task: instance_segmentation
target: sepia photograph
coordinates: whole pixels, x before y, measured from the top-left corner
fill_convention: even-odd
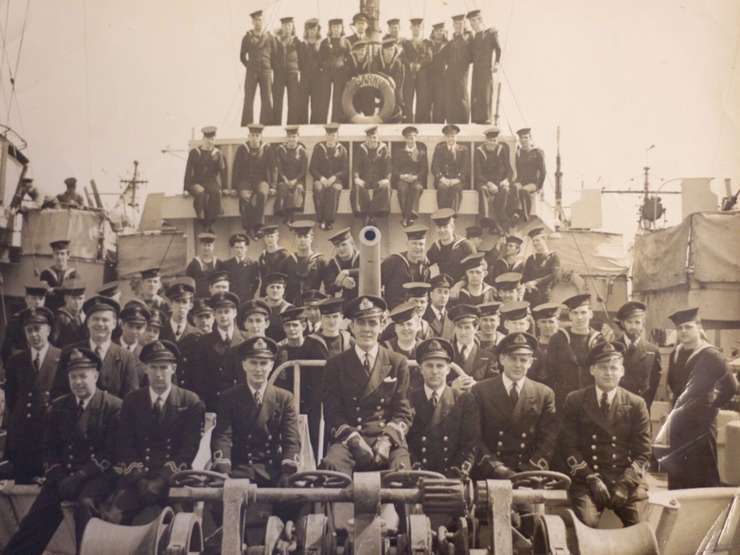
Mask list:
[[[7,555],[304,555],[727,555],[740,552],[740,5],[736,0],[560,0],[227,0],[216,4],[182,0],[0,0],[0,553]]]

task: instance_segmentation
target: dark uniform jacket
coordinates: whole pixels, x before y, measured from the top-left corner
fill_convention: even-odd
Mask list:
[[[245,67],[250,70],[260,71],[273,69],[272,59],[275,51],[275,40],[273,35],[268,30],[258,34],[253,30],[248,30],[242,40],[240,52],[240,60]]]
[[[383,434],[388,435],[395,447],[406,447],[405,435],[411,424],[413,413],[408,400],[409,373],[406,357],[379,346],[376,359],[368,377],[354,347],[327,361],[325,369],[324,398],[324,412],[328,430],[334,440],[343,441],[352,431],[357,431],[364,437],[374,438]]]
[[[252,148],[248,143],[239,145],[236,151],[233,165],[232,184],[232,188],[238,191],[256,191],[258,185],[263,182],[272,183],[271,172],[272,158],[270,145],[261,142],[257,148]]]
[[[160,332],[159,340],[166,340],[177,344],[178,348],[181,346],[183,340],[188,336],[197,332],[197,328],[186,321],[185,321],[183,329],[179,337],[176,337],[175,330],[172,325],[171,321],[168,317],[163,323]],[[141,350],[141,346],[139,346],[136,355],[140,354]]]
[[[451,150],[445,142],[436,144],[432,160],[431,169],[436,184],[442,176],[449,179],[456,178],[460,180],[463,189],[468,188],[469,184],[469,172],[470,166],[468,149],[465,145],[457,144]]]
[[[345,146],[337,142],[334,147],[329,147],[324,141],[319,143],[313,148],[309,170],[315,181],[322,177],[329,178],[334,176],[340,184],[347,187],[348,181],[349,168],[348,157],[348,152]]]
[[[593,379],[585,362],[585,355],[583,360],[578,359],[571,345],[572,337],[568,330],[561,328],[550,338],[547,351],[547,363],[548,383],[555,392],[557,407],[561,410],[568,394],[583,387],[593,384]],[[587,339],[587,345],[583,352],[587,354],[589,349],[604,338],[598,332],[591,330]]]
[[[319,51],[324,71],[344,69],[349,72],[351,44],[347,37],[333,38],[326,37],[322,40],[319,49]]]
[[[472,62],[475,68],[479,67],[483,70],[491,71],[493,67],[494,58],[497,63],[501,56],[501,49],[498,38],[498,32],[493,28],[488,28],[472,34],[471,46]]]
[[[206,187],[207,184],[215,185],[221,189],[225,189],[227,184],[226,177],[226,163],[223,155],[220,150],[214,147],[209,152],[197,147],[190,150],[186,164],[184,180],[184,191],[190,192],[192,187],[197,184]]]
[[[0,352],[0,360],[5,368],[10,357],[14,354],[23,350],[27,347],[27,343],[24,330],[20,316],[23,311],[19,311],[11,316],[8,321]]]
[[[526,152],[522,148],[518,148],[516,152],[516,181],[524,185],[533,183],[537,186],[537,190],[541,190],[543,186],[546,174],[544,152],[538,148],[532,148]]]
[[[492,462],[500,462],[515,471],[520,471],[537,467],[545,470],[549,467],[558,437],[559,424],[555,411],[555,400],[553,391],[549,387],[526,378],[521,389],[517,403],[513,405],[501,375],[474,385],[471,392],[475,400],[476,414],[470,425],[475,425],[479,444],[479,454],[481,458],[486,457]]]
[[[288,459],[298,462],[301,445],[300,441],[297,416],[292,394],[280,388],[269,385],[265,389],[261,405],[257,405],[248,386],[245,382],[225,391],[219,402],[216,427],[212,439],[212,449],[215,461],[230,461],[234,470],[253,474],[252,478],[258,482],[274,484],[280,476],[281,461]]]
[[[559,255],[553,251],[545,255],[533,254],[528,257],[524,265],[522,273],[522,284],[531,281],[536,281],[536,290],[525,292],[525,300],[529,301],[532,307],[548,302],[550,298],[552,288],[559,278],[561,266]]]
[[[313,252],[307,257],[300,257],[295,253],[290,253],[285,263],[285,272],[289,278],[286,287],[285,297],[291,304],[300,305],[302,301],[302,295],[305,291],[312,290],[319,290],[322,284],[322,280],[325,273],[325,268],[327,263],[324,255],[319,252]]]
[[[230,341],[225,344],[216,324],[213,331],[209,334],[200,337],[197,341],[197,349],[193,349],[191,363],[187,364],[185,382],[190,390],[196,393],[204,403],[208,412],[215,412],[218,405],[218,397],[226,390],[232,387],[244,379],[243,373],[235,355],[234,348],[241,344],[247,337],[243,332],[234,326]]]
[[[495,278],[504,273],[522,273],[523,269],[523,263],[517,260],[511,265],[502,257],[497,259],[492,266],[489,266],[488,273],[485,280],[488,283],[494,286]]]
[[[473,344],[469,349],[464,360],[458,348],[458,343],[453,338],[452,342],[454,351],[453,361],[461,367],[467,375],[473,377],[477,382],[495,376],[498,372],[498,365],[494,351],[481,348],[477,336]],[[451,383],[456,377],[452,371],[448,376],[448,379]]]
[[[190,262],[186,268],[185,273],[195,281],[196,285],[195,298],[205,298],[210,297],[209,288],[209,279],[212,272],[223,270],[223,261],[214,257],[211,263],[206,263],[200,258],[196,256]]]
[[[259,265],[256,261],[248,257],[241,261],[237,260],[236,257],[233,257],[223,262],[222,267],[224,271],[228,272],[230,283],[230,291],[236,294],[241,302],[252,300],[257,293],[260,283]]]
[[[258,257],[258,262],[262,284],[260,295],[265,295],[265,278],[272,273],[285,273],[285,269],[289,255],[288,249],[281,247],[273,252],[268,252],[267,250],[263,250]]]
[[[494,288],[488,284],[484,282],[481,293],[476,295],[472,294],[467,287],[461,288],[459,296],[455,302],[455,304],[466,304],[476,306],[478,305],[495,301],[496,297],[496,293]]]
[[[357,158],[355,162],[356,167],[355,172],[365,183],[368,188],[373,189],[377,187],[378,181],[385,179],[390,180],[391,174],[391,162],[389,149],[382,141],[375,149],[371,149],[364,143],[360,144],[357,151]]]
[[[489,182],[499,185],[502,181],[507,180],[511,183],[513,182],[513,169],[511,165],[509,145],[503,142],[499,142],[493,150],[488,150],[486,144],[478,146],[475,150],[474,160],[476,181],[476,188]]]
[[[604,415],[599,405],[596,387],[590,386],[571,393],[567,396],[562,417],[563,422],[562,441],[567,464],[574,481],[574,487],[586,487],[585,480],[588,475],[597,472],[608,487],[623,480],[630,489],[631,497],[646,497],[646,485],[643,480],[643,469],[649,459],[651,451],[650,424],[649,416],[644,400],[620,387],[609,408],[608,416]]]
[[[426,470],[439,472],[449,476],[452,467],[471,469],[475,462],[477,445],[474,426],[470,425],[475,420],[475,406],[473,398],[467,393],[456,391],[446,386],[435,410],[423,386],[409,393],[410,402],[414,412],[414,420],[407,437],[412,463]]]
[[[655,396],[661,378],[661,366],[660,353],[657,346],[644,340],[643,338],[639,338],[636,344],[632,343],[626,348],[623,361],[625,372],[620,382],[621,386],[627,390],[640,396],[644,399],[649,410]],[[628,339],[621,340],[626,344]]]
[[[303,144],[299,143],[295,148],[290,148],[285,144],[279,144],[275,149],[275,162],[277,178],[277,182],[284,182],[296,180],[300,183],[304,183],[306,175],[308,162],[306,149]]]
[[[449,317],[445,309],[443,317],[441,320],[437,318],[436,314],[429,304],[422,318],[430,323],[429,324],[435,337],[439,337],[451,341],[454,336],[454,322]]]
[[[416,73],[430,65],[432,61],[433,52],[432,50],[433,44],[431,40],[423,39],[416,42],[410,39],[402,41],[403,56],[403,60],[406,66],[407,72]]]
[[[356,297],[358,293],[359,283],[359,253],[356,252],[350,259],[342,260],[335,256],[329,260],[326,266],[324,280],[324,289],[326,293],[334,297],[341,296],[346,300],[348,300]],[[345,289],[335,284],[336,278],[342,270],[348,270],[355,283],[355,287],[351,289]]]
[[[433,243],[427,252],[427,257],[432,265],[437,264],[440,273],[445,273],[451,276],[456,281],[460,280],[464,275],[464,271],[461,263],[464,258],[475,252],[475,248],[471,242],[466,239],[455,237],[451,243],[444,245],[438,240]]]
[[[63,296],[59,291],[66,281],[80,276],[75,268],[67,268],[64,272],[54,266],[50,266],[42,271],[39,277],[40,280],[46,282],[51,290],[49,292],[46,299],[45,306],[53,311],[64,306],[64,301]]]
[[[50,409],[48,423],[44,437],[46,475],[49,480],[59,480],[80,470],[88,478],[111,470],[114,460],[114,451],[122,401],[118,398],[104,391],[98,389],[88,401],[82,414],[78,415],[77,409],[78,399],[72,394],[68,394],[54,401]]]
[[[138,476],[169,478],[174,473],[189,468],[199,448],[205,406],[195,393],[172,384],[171,390],[164,404],[161,417],[157,418],[154,412],[149,388],[139,389],[126,397],[121,408],[119,430],[116,443],[116,458],[118,471],[125,477],[132,479]]]
[[[397,109],[403,109],[404,102],[403,93],[403,87],[405,75],[405,69],[400,50],[397,50],[390,62],[386,63],[383,55],[379,54],[379,72],[389,77],[393,80],[395,87],[395,96]]]
[[[54,327],[50,337],[50,341],[59,348],[63,348],[71,344],[83,341],[87,335],[87,330],[81,319],[84,315],[75,316],[67,309],[63,307],[56,311],[55,316]]]
[[[137,369],[139,362],[131,353],[112,341],[103,359],[97,386],[101,389],[119,398],[124,398],[129,393],[139,388],[139,375]],[[68,380],[66,372],[57,371],[51,393],[52,399],[70,392]],[[64,349],[61,356],[61,361],[65,360],[65,353],[74,348],[80,347],[90,349],[90,341],[83,341],[71,345]]]
[[[394,253],[385,258],[381,264],[381,283],[384,289],[384,297],[389,309],[391,309],[403,302],[407,294],[402,285],[408,282],[429,282],[431,275],[429,261],[425,258],[420,262],[413,263],[408,260],[406,251],[401,253]]]
[[[309,337],[317,340],[322,344],[327,353],[326,359],[332,358],[344,351],[353,347],[355,343],[354,339],[348,331],[344,330],[339,330],[339,335],[336,337],[326,337],[321,330],[317,333],[310,334]]]
[[[198,383],[199,373],[195,370],[198,359],[200,340],[209,334],[204,334],[196,328],[195,332],[183,338],[179,345],[181,355],[180,362],[177,368],[175,382],[181,387],[194,391],[193,387],[198,387]],[[192,383],[195,379],[195,385]]]
[[[283,328],[281,314],[286,310],[295,306],[284,299],[277,305],[270,305],[264,297],[262,300],[267,303],[270,309],[270,313],[268,327],[266,331],[266,336],[278,342],[285,338],[285,333]]]
[[[429,168],[429,164],[426,145],[422,143],[417,142],[415,148],[409,152],[404,143],[393,149],[392,156],[392,175],[393,183],[396,184],[400,181],[400,174],[412,174],[417,176],[418,182],[422,188],[426,188]]]

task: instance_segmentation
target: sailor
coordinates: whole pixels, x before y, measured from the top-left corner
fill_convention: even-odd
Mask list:
[[[476,412],[475,417],[471,422],[478,438],[479,461],[477,474],[482,479],[510,479],[516,472],[549,470],[558,436],[559,423],[555,411],[554,392],[547,386],[529,379],[527,373],[537,347],[536,339],[531,334],[516,332],[506,336],[498,346],[499,362],[503,372],[496,377],[475,384],[472,389]]]
[[[151,317],[151,313],[145,305],[136,300],[132,300],[122,309],[119,315],[119,320],[121,324],[121,335],[115,342],[135,357],[137,373],[140,385],[143,385],[146,375],[144,365],[140,362],[139,357],[144,345],[144,337],[145,331]]]
[[[229,240],[229,244],[232,250],[233,257],[225,261],[221,268],[228,273],[230,285],[230,290],[236,294],[242,302],[252,299],[258,292],[260,279],[258,262],[249,257],[247,249],[250,241],[246,234],[242,233],[234,233]]]
[[[260,253],[258,260],[261,281],[260,294],[263,297],[267,286],[266,281],[267,276],[274,273],[283,273],[289,257],[288,250],[280,245],[280,240],[279,227],[276,225],[267,225],[262,228],[262,238],[264,246],[264,250]]]
[[[352,67],[351,74],[356,76],[371,72],[373,68],[371,67],[373,55],[373,48],[370,43],[370,38],[367,33],[368,29],[368,17],[363,13],[358,13],[353,16],[352,22],[355,32],[348,37],[348,41],[351,46],[350,53],[350,59]],[[354,105],[359,113],[366,115],[372,115],[375,111],[375,94],[373,91],[360,89],[356,94],[354,100]]]
[[[313,233],[314,222],[307,220],[293,222],[289,227],[295,234],[296,253],[290,253],[284,267],[284,271],[287,276],[286,298],[291,304],[300,305],[305,291],[320,289],[325,271],[326,261],[322,253],[313,250],[314,231]]]
[[[83,348],[88,349],[95,353],[102,361],[98,383],[98,387],[117,397],[121,398],[139,387],[139,378],[137,372],[137,361],[132,353],[112,342],[112,332],[117,326],[120,307],[115,301],[106,297],[94,296],[85,301],[82,311],[85,315],[85,324],[89,338],[70,345],[63,350],[60,362],[63,368],[71,348]],[[52,388],[51,399],[69,392],[69,385],[64,374],[57,372]]]
[[[426,255],[426,235],[429,228],[419,223],[405,229],[407,251],[392,254],[385,258],[381,264],[381,282],[384,292],[384,298],[391,309],[404,301],[405,293],[403,285],[408,282],[428,282],[431,276],[430,271],[430,265]]]
[[[166,290],[166,296],[169,301],[170,312],[169,317],[163,323],[160,338],[175,343],[179,347],[183,339],[189,335],[196,332],[194,326],[190,325],[188,321],[188,314],[193,305],[193,300],[195,292],[195,283],[193,279],[188,277],[177,278]]]
[[[236,325],[237,309],[239,305],[239,298],[229,291],[212,296],[209,300],[209,305],[213,309],[215,317],[215,325],[211,333],[200,338],[197,343],[197,351],[186,370],[190,375],[185,377],[191,391],[195,392],[205,404],[207,411],[213,412],[217,409],[218,399],[222,392],[236,384],[239,376],[235,368],[234,349],[246,339],[245,335]]]
[[[423,317],[429,323],[434,337],[442,338],[448,341],[452,340],[454,333],[454,324],[449,317],[447,310],[450,297],[450,290],[453,285],[453,280],[449,275],[442,273],[434,277],[430,280],[429,305],[426,310]]]
[[[534,194],[542,190],[546,174],[544,151],[532,145],[531,128],[522,128],[517,131],[520,145],[517,149],[515,158],[516,172],[516,180],[513,186],[519,191],[522,205],[522,214],[525,222],[530,218]]]
[[[141,280],[139,286],[139,298],[151,309],[155,309],[160,311],[169,312],[169,306],[166,299],[159,294],[162,287],[162,282],[160,268],[149,268],[141,271]]]
[[[449,314],[455,325],[454,336],[451,342],[454,348],[453,361],[462,371],[460,375],[450,376],[449,380],[453,388],[468,391],[474,383],[494,376],[498,373],[497,363],[494,352],[481,348],[477,335],[480,313],[476,306],[460,304],[450,309]]]
[[[305,146],[298,141],[299,125],[288,125],[286,129],[286,141],[276,146],[274,156],[277,180],[276,189],[275,214],[283,217],[286,223],[292,222],[295,214],[303,212],[305,201],[306,179],[308,160]]]
[[[473,35],[470,44],[472,67],[471,96],[471,119],[474,124],[492,124],[493,82],[493,75],[498,71],[501,54],[501,48],[498,38],[498,32],[492,27],[486,27],[480,10],[476,9],[467,13],[467,18],[470,22],[473,31]]]
[[[210,273],[209,279],[209,297],[215,294],[226,292],[230,291],[230,280],[228,272],[221,270]]]
[[[429,79],[431,94],[431,122],[441,124],[445,122],[447,110],[447,87],[443,86],[432,86],[432,84],[441,84],[445,83],[445,73],[447,65],[448,53],[447,47],[448,41],[444,22],[440,22],[433,25],[430,37],[432,59],[429,68]]]
[[[333,18],[328,21],[329,29],[328,36],[321,42],[320,54],[327,87],[321,91],[325,96],[322,103],[328,108],[331,95],[332,102],[330,121],[341,123],[346,121],[341,102],[345,85],[350,76],[351,43],[344,35],[343,19],[339,18]]]
[[[449,275],[457,282],[465,275],[461,265],[462,259],[475,252],[472,244],[464,238],[458,238],[455,234],[455,211],[450,208],[444,208],[436,211],[431,215],[437,234],[437,239],[431,246],[427,252],[427,257],[433,269],[436,265],[436,271]]]
[[[236,478],[247,479],[261,487],[277,486],[299,470],[301,448],[297,415],[292,393],[270,384],[268,378],[273,367],[278,347],[270,338],[256,337],[249,339],[239,346],[236,353],[240,369],[246,375],[242,382],[225,392],[219,402],[216,423],[211,442],[214,470]]]
[[[356,215],[364,218],[366,225],[371,225],[375,222],[375,218],[387,216],[390,212],[390,182],[391,174],[390,153],[387,145],[379,140],[378,126],[372,126],[364,130],[368,139],[359,146],[355,167],[352,191],[353,209]]]
[[[299,57],[300,41],[296,36],[295,31],[294,18],[290,16],[280,18],[281,27],[274,37],[275,50],[272,59],[272,67],[274,74],[273,89],[273,115],[272,124],[280,126],[283,122],[283,107],[284,97],[287,92],[287,125],[300,124],[301,108],[301,97],[300,84],[301,76],[299,64]]]
[[[64,180],[66,188],[65,192],[57,195],[56,200],[60,207],[65,208],[84,208],[85,204],[83,196],[76,192],[77,184],[77,179],[74,177],[69,177]]]
[[[396,306],[389,314],[392,324],[385,330],[390,331],[387,338],[382,343],[385,347],[394,352],[403,355],[409,360],[415,360],[416,356],[416,348],[420,342],[419,335],[421,321],[416,308],[416,304],[412,301],[406,301]],[[410,371],[410,388],[420,384],[420,379],[415,379],[415,372]]]
[[[81,545],[82,535],[88,522],[111,491],[115,476],[112,471],[113,454],[121,400],[95,387],[101,362],[89,349],[74,349],[61,370],[68,381],[71,393],[53,401],[43,432],[32,437],[37,444],[46,446],[44,454],[45,480],[40,492],[14,534],[7,543],[3,553],[16,555],[42,555],[63,520],[62,502],[74,502],[74,516],[76,544]]]
[[[318,306],[320,302],[329,297],[317,289],[308,289],[301,294],[300,304],[304,309],[304,313],[306,320],[306,334],[312,334],[318,332],[321,326],[321,313]]]
[[[253,106],[257,85],[260,89],[260,124],[267,125],[272,123],[273,113],[272,89],[273,85],[273,63],[276,52],[275,38],[268,30],[264,30],[263,23],[263,10],[257,10],[250,14],[253,29],[247,31],[242,40],[240,52],[240,60],[246,69],[244,102],[241,120],[241,127],[254,123]]]
[[[504,242],[503,256],[496,259],[492,266],[489,266],[487,278],[487,283],[494,285],[496,278],[502,274],[515,272],[520,274],[523,269],[523,263],[519,257],[523,240],[515,235],[507,235]]]
[[[254,299],[245,302],[240,306],[239,311],[241,322],[247,338],[259,336],[265,337],[269,325],[270,311],[270,307],[263,301],[259,299]]]
[[[327,264],[324,280],[324,291],[333,296],[339,296],[347,300],[357,297],[359,282],[359,257],[350,228],[344,228],[332,234],[327,239],[334,245],[335,254]]]
[[[483,253],[478,252],[469,255],[461,261],[461,266],[465,273],[465,280],[466,284],[460,290],[457,303],[477,306],[483,303],[488,303],[495,300],[495,289],[483,281],[487,272],[485,265]]]
[[[214,321],[215,323],[214,311],[208,302],[209,299],[200,298],[196,298],[193,303],[193,307],[188,315],[188,321],[195,329],[197,333],[193,335],[202,335],[209,334],[213,329]]]
[[[321,43],[321,28],[318,18],[309,18],[304,23],[304,40],[299,43],[300,94],[301,92],[299,123],[323,124],[327,121],[329,97],[325,89],[330,89],[323,66],[320,49]]]
[[[485,256],[485,253],[481,249],[482,244],[483,240],[483,227],[476,225],[466,227],[465,232],[465,236],[468,241],[474,246],[476,254],[479,252]],[[484,259],[485,264],[487,270],[487,261],[488,260]]]
[[[547,361],[548,348],[550,340],[560,328],[560,315],[563,305],[556,303],[547,303],[536,306],[532,310],[532,317],[534,318],[536,326],[536,335],[538,340],[540,353],[544,362]],[[547,363],[543,362],[543,366]],[[545,383],[549,383],[548,379]]]
[[[155,308],[150,308],[150,317],[142,337],[142,345],[146,345],[159,339],[164,322],[167,317],[163,312]]]
[[[85,339],[87,332],[84,323],[85,315],[82,310],[85,300],[86,285],[79,279],[74,278],[67,281],[63,286],[57,290],[63,299],[63,306],[55,311],[54,325],[51,338],[51,342],[57,347],[62,348]]]
[[[404,123],[431,123],[432,91],[434,87],[430,78],[430,66],[433,54],[431,41],[423,38],[422,33],[423,18],[410,18],[411,39],[402,41],[403,55],[405,73],[403,90],[404,98]]]
[[[457,143],[456,137],[460,130],[459,126],[452,124],[447,124],[441,130],[446,139],[436,145],[432,160],[431,168],[437,193],[437,204],[439,209],[450,208],[456,213],[458,212],[462,196],[462,190],[469,187],[469,175],[470,167],[468,147]]]
[[[569,309],[568,316],[570,323],[570,329],[561,328],[552,336],[548,345],[546,366],[549,374],[549,384],[555,391],[558,408],[561,408],[568,393],[593,384],[593,379],[588,369],[587,360],[591,349],[599,342],[604,340],[600,333],[591,328],[590,323],[593,316],[591,305],[591,295],[587,293],[575,295],[563,300],[563,304]]]
[[[721,352],[703,338],[704,331],[697,306],[679,309],[668,317],[676,328],[677,345],[670,354],[667,375],[667,383],[673,397],[673,407],[668,419],[667,441],[670,448],[669,454],[660,461],[668,474],[668,489],[717,487],[721,484],[718,467],[716,418],[719,411],[738,391],[738,383]]]
[[[559,279],[561,264],[558,254],[550,250],[547,244],[547,239],[545,229],[541,227],[536,227],[528,232],[535,252],[527,258],[522,271],[522,279],[525,290],[524,298],[534,306],[545,303],[550,301],[552,288]]]
[[[27,343],[21,316],[25,309],[33,308],[32,309],[44,307],[48,291],[48,287],[46,283],[40,280],[34,278],[26,283],[25,288],[24,302],[25,306],[24,309],[13,314],[8,321],[0,351],[3,367],[6,367],[9,358],[15,353],[21,351],[27,347]],[[54,322],[52,322],[52,331],[54,328]]]
[[[644,399],[618,386],[623,373],[623,344],[602,341],[590,350],[586,363],[595,384],[570,393],[566,398],[562,416],[563,426],[562,441],[568,467],[573,480],[569,494],[574,512],[585,525],[596,528],[604,509],[611,508],[625,527],[640,522],[642,509],[648,497],[645,471],[650,455],[650,420]]]
[[[195,393],[181,388],[173,383],[180,357],[179,351],[173,343],[166,341],[155,341],[142,349],[141,360],[146,366],[149,386],[138,390],[124,398],[120,414],[120,423],[115,446],[116,472],[120,476],[111,507],[106,519],[118,524],[129,524],[143,508],[166,505],[170,478],[178,472],[189,468],[198,450],[204,414],[204,405]]]
[[[499,310],[503,328],[507,334],[514,333],[528,333],[533,334],[535,323],[530,312],[530,306],[528,302],[524,301],[515,301],[517,302],[506,303],[501,306]],[[534,354],[534,359],[527,372],[528,377],[538,382],[548,384],[548,376],[546,364],[546,351],[538,342]]]
[[[232,185],[239,195],[239,210],[243,230],[253,238],[256,238],[265,222],[265,207],[268,197],[275,195],[275,189],[272,183],[272,150],[269,145],[262,140],[263,124],[249,124],[249,131],[246,143],[240,144],[237,148],[233,165]]]
[[[485,142],[474,150],[474,168],[476,179],[476,187],[479,192],[479,216],[481,225],[489,227],[492,233],[504,234],[517,223],[520,210],[520,202],[517,190],[513,186],[513,171],[511,163],[509,146],[506,142],[498,140],[500,130],[496,127],[485,130]]]
[[[402,50],[397,39],[392,36],[386,36],[382,42],[382,49],[379,58],[379,65],[378,72],[391,78],[394,88],[396,105],[395,110],[389,117],[389,121],[397,122],[402,120],[404,109],[404,99],[403,90],[405,77],[404,66],[402,59]]]
[[[223,262],[214,255],[216,235],[212,233],[202,232],[197,237],[199,254],[192,259],[185,270],[186,275],[195,280],[196,286],[195,298],[207,298],[209,295],[209,277],[212,272],[222,269]]]
[[[447,67],[445,71],[443,85],[447,85],[447,99],[446,122],[456,124],[467,124],[470,119],[470,105],[468,87],[469,66],[472,61],[471,45],[472,41],[472,35],[465,27],[465,14],[452,16],[453,28],[453,36],[445,47],[447,51],[446,56]]]
[[[343,309],[344,300],[341,298],[334,298],[330,297],[320,302],[318,306],[321,314],[321,325],[319,331],[310,336],[323,343],[327,352],[327,360],[354,346],[354,339],[348,331],[342,328],[344,320]]]
[[[184,192],[193,196],[193,205],[197,220],[205,227],[205,231],[213,232],[213,226],[222,209],[221,200],[221,191],[226,188],[226,163],[223,155],[219,149],[215,147],[215,136],[218,128],[212,126],[207,126],[202,128],[203,139],[201,145],[190,149],[186,165],[184,181]]]
[[[276,272],[266,276],[264,282],[266,290],[266,294],[262,299],[270,310],[269,325],[265,334],[275,341],[280,341],[285,338],[281,320],[281,314],[286,310],[294,306],[284,298],[287,284],[287,275],[280,272]]]
[[[624,375],[620,383],[623,388],[642,397],[645,401],[646,405],[649,411],[655,397],[661,377],[661,357],[658,347],[650,342],[644,337],[645,321],[647,313],[647,306],[639,301],[628,301],[620,307],[616,314],[616,320],[623,333],[620,342],[625,345],[624,360]]]
[[[414,304],[415,308],[415,312],[419,319],[417,337],[420,341],[435,336],[430,325],[423,317],[427,310],[429,305],[429,292],[431,288],[430,284],[426,282],[406,282],[403,286],[404,294],[404,302],[410,302]]]
[[[313,190],[314,204],[318,222],[322,230],[331,230],[335,221],[341,192],[348,184],[349,166],[348,152],[346,147],[337,141],[339,125],[330,123],[325,126],[326,140],[318,143],[313,150],[309,169],[313,179]]]
[[[491,302],[483,303],[478,305],[478,309],[480,314],[479,323],[479,327],[477,335],[482,349],[494,351],[505,335],[499,330],[501,323],[501,319],[500,310],[503,304],[495,300]]]
[[[446,384],[453,353],[452,345],[447,341],[439,338],[431,338],[421,343],[417,348],[416,358],[423,381],[423,386],[411,391],[409,395],[411,405],[415,413],[413,422],[407,437],[411,458],[414,468],[441,473],[451,478],[464,480],[468,478],[476,458],[476,442],[475,427],[471,425],[475,418],[475,407],[473,399],[470,395],[453,389]]]
[[[419,199],[427,184],[428,168],[428,161],[426,145],[415,140],[419,132],[415,126],[407,126],[401,131],[406,144],[393,149],[392,160],[392,183],[397,192],[402,218],[402,226],[406,227],[412,225],[419,215]]]
[[[54,311],[63,305],[63,299],[58,289],[64,286],[66,280],[79,277],[77,270],[69,265],[70,259],[70,245],[71,241],[66,240],[55,240],[50,243],[54,260],[53,264],[41,272],[39,276],[40,280],[46,282],[50,290],[46,302],[47,307]]]
[[[325,369],[324,398],[324,412],[330,439],[329,449],[321,464],[321,468],[343,472],[351,476],[354,471],[364,471],[382,469],[400,470],[411,466],[405,437],[412,420],[413,412],[408,401],[409,374],[406,358],[378,344],[378,337],[385,324],[386,303],[380,298],[372,296],[360,296],[347,303],[345,314],[352,319],[352,330],[356,339],[355,346],[328,360]]]
[[[44,451],[40,439],[43,435],[47,412],[50,400],[50,391],[54,382],[61,351],[48,342],[54,319],[52,312],[46,307],[26,308],[19,316],[20,327],[25,337],[25,347],[11,356],[5,366],[5,402],[8,418],[6,455],[12,466],[12,476],[17,484],[31,484],[35,478],[43,475]]]

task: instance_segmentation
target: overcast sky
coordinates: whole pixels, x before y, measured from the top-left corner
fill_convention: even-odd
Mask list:
[[[394,15],[404,19],[404,33],[410,16],[426,17],[427,31],[433,23],[477,7],[484,8],[487,23],[498,28],[504,50],[503,131],[531,125],[536,142],[546,151],[551,189],[555,162],[555,128],[560,125],[566,202],[571,202],[582,188],[639,186],[648,145],[654,183],[681,176],[714,176],[717,193],[722,191],[722,177],[732,177],[736,190],[740,176],[740,90],[737,63],[740,5],[736,0],[594,0],[396,1],[380,0],[382,21]],[[17,96],[8,122],[28,140],[31,171],[45,193],[56,192],[65,177],[75,174],[84,184],[93,177],[103,191],[118,192],[120,178],[129,175],[134,158],[139,160],[150,191],[180,192],[184,160],[161,149],[185,149],[193,130],[207,124],[218,124],[220,137],[239,137],[244,72],[237,55],[252,10],[263,7],[272,28],[282,15],[294,15],[300,27],[305,18],[318,16],[325,30],[328,17],[341,16],[348,20],[358,7],[352,0],[276,1],[106,0],[39,0],[31,1],[16,80]],[[10,93],[8,65],[14,68],[23,28],[26,0],[0,0],[0,25],[8,12],[0,94],[0,120],[5,122]],[[605,227],[629,233],[634,229],[634,198],[609,198]]]

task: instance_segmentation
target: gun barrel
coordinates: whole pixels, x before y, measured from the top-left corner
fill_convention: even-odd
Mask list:
[[[380,244],[381,242],[381,232],[376,226],[364,226],[360,232],[359,237],[360,270],[359,274],[359,295],[365,295],[380,296],[381,290],[381,274],[380,270],[381,258]]]

